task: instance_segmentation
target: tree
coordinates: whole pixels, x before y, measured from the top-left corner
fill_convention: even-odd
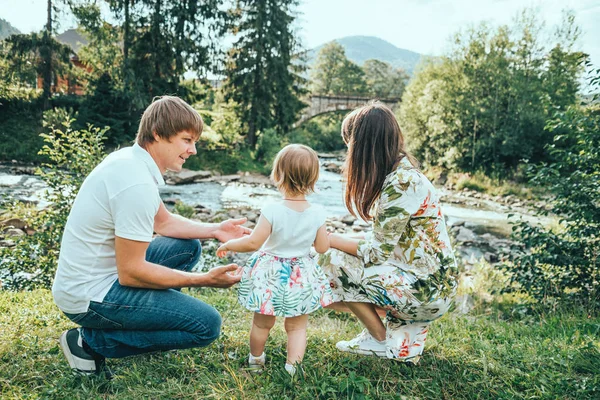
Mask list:
[[[455,35],[453,47],[446,56],[427,64],[415,74],[404,95],[399,114],[410,148],[428,164],[469,171],[481,170],[498,176],[510,174],[524,159],[536,163],[550,158],[544,146],[552,140],[552,133],[544,130],[545,122],[557,109],[564,109],[575,103],[584,56],[571,47],[557,46],[548,52],[539,42],[542,24],[537,21],[532,12],[523,12],[512,26],[501,26],[494,30],[484,24]],[[574,43],[576,29],[560,29],[563,42]],[[567,19],[561,27],[572,25]]]
[[[6,41],[8,48],[8,58],[9,68],[17,71],[20,78],[30,85],[34,84],[38,76],[42,77],[43,88],[44,110],[50,107],[49,102],[52,95],[51,90],[51,84],[53,80],[56,82],[58,77],[67,73],[70,68],[70,60],[71,48],[58,42],[46,32],[42,33],[36,33],[12,35]]]
[[[106,127],[110,128],[105,136],[106,140],[105,145],[110,148],[114,148],[121,144],[132,141],[134,139],[131,127],[132,121],[129,111],[129,103],[127,97],[122,95],[121,91],[117,89],[109,73],[105,72],[98,80],[94,82],[94,92],[86,97],[80,108],[78,120],[82,122],[81,125],[91,125],[102,128]]]
[[[71,50],[68,46],[60,44],[53,37],[55,28],[53,12],[55,12],[55,5],[51,0],[47,0],[47,20],[45,29],[41,33],[19,34],[10,36],[7,40],[10,47],[9,57],[13,60],[13,63],[22,65],[24,60],[34,65],[37,75],[42,77],[43,93],[43,107],[45,111],[50,108],[51,90],[51,86],[53,79],[56,83],[58,76],[64,74],[70,66],[70,60]]]
[[[337,42],[333,41],[324,45],[317,56],[317,59],[311,71],[311,90],[313,94],[332,95],[365,95],[367,86],[363,70],[358,65],[346,58],[344,47]]]
[[[294,9],[297,5],[297,0],[240,0],[234,14],[239,18],[232,28],[237,38],[229,53],[225,71],[227,78],[225,85],[226,98],[238,104],[238,115],[247,126],[246,140],[249,146],[255,148],[257,141],[257,133],[273,127],[279,135],[288,131],[296,120],[298,112],[305,107],[299,97],[305,93],[300,73],[304,70],[297,56],[300,45],[295,36],[292,27],[295,18]]]
[[[114,14],[122,23],[121,35],[123,39],[122,60],[123,76],[125,88],[132,94],[134,105],[139,109],[144,108],[154,96],[178,92],[180,80],[185,72],[192,71],[202,76],[214,67],[213,58],[218,52],[218,40],[225,32],[228,20],[227,13],[223,8],[224,0],[189,0],[181,1],[149,0],[109,0],[108,2]]]
[[[600,145],[600,108],[594,103],[588,106],[575,105],[557,113],[546,125],[546,129],[555,134],[552,144],[545,146],[554,160],[531,167],[530,172],[532,181],[549,189],[553,196],[549,200],[549,208],[540,210],[540,214],[547,215],[551,213],[559,217],[559,225],[553,228],[530,224],[523,220],[516,222],[513,237],[526,248],[515,247],[509,256],[512,262],[504,266],[511,274],[511,281],[517,284],[519,289],[541,301],[574,300],[597,309],[600,299],[600,195],[600,154],[597,150]],[[590,82],[592,88],[600,89],[600,68]]]
[[[402,69],[394,69],[389,63],[374,59],[366,60],[362,68],[364,72],[366,84],[369,92],[376,97],[381,98],[401,98],[409,78],[408,74]]]

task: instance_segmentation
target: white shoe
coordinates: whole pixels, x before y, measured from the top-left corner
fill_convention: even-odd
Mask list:
[[[249,369],[253,372],[260,373],[263,369],[265,364],[266,358],[264,351],[260,356],[257,357],[253,356],[250,352],[248,361],[249,367]]]
[[[297,370],[295,366],[291,364],[287,363],[285,365],[285,370],[293,377],[296,373]]]
[[[371,335],[367,329],[364,329],[358,336],[351,340],[347,341],[341,341],[336,344],[336,348],[341,351],[346,352],[364,355],[374,355],[380,357],[386,357],[386,350],[385,341],[378,341]]]

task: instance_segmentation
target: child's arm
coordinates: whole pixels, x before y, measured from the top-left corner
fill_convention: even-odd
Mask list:
[[[314,246],[316,251],[321,254],[325,253],[330,247],[329,237],[326,230],[326,226],[324,223],[319,229],[317,232],[316,237],[314,242]]]
[[[230,240],[219,247],[216,253],[218,257],[224,257],[228,251],[241,252],[249,252],[258,250],[262,246],[269,236],[271,232],[271,225],[265,217],[261,215],[256,226],[250,235],[241,238]]]

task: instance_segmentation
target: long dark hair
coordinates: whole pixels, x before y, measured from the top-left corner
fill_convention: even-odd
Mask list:
[[[386,176],[395,168],[400,160],[405,157],[417,168],[419,163],[405,148],[404,138],[394,114],[387,106],[380,102],[373,102],[356,109],[346,116],[342,124],[342,136],[348,148],[344,170],[346,181],[345,204],[351,214],[355,216],[355,209],[363,220],[368,221],[374,217],[370,214],[374,205],[381,193]]]

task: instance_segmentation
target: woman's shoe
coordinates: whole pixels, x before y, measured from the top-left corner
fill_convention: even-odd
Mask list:
[[[371,335],[367,329],[365,329],[356,337],[348,341],[341,341],[336,344],[336,348],[340,351],[364,355],[374,355],[380,357],[386,357],[386,348],[385,341],[378,341]]]

